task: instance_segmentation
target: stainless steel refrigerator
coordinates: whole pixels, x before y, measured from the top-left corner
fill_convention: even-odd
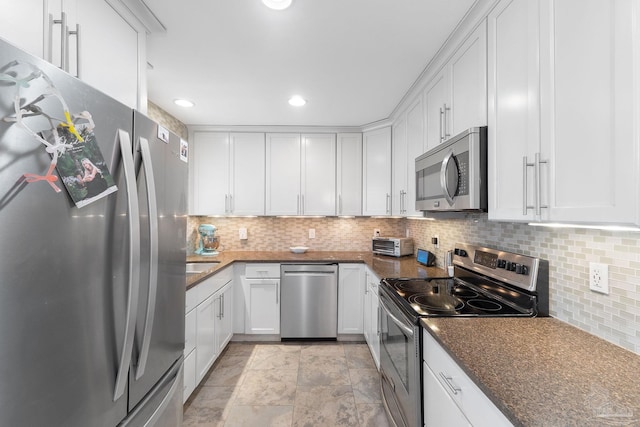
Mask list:
[[[0,426],[178,426],[182,419],[185,273],[187,164],[180,157],[180,138],[164,131],[149,119],[47,63],[21,51],[0,39],[0,266]],[[50,171],[52,159],[65,150],[45,147],[40,139],[53,126],[72,128],[74,118],[83,122],[83,112],[89,112],[96,143],[117,190],[79,208],[63,184],[79,179]]]

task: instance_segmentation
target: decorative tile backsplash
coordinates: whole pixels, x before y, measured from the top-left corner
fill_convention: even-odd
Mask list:
[[[197,227],[202,222],[216,225],[222,246],[227,250],[285,250],[294,245],[308,246],[313,250],[369,251],[371,246],[371,237],[375,228],[381,229],[382,235],[404,236],[407,231],[415,241],[415,246],[435,252],[440,267],[446,250],[452,249],[457,242],[465,242],[524,254],[549,260],[550,268],[550,310],[552,316],[640,354],[640,233],[607,231],[569,228],[565,229],[553,229],[519,224],[488,221],[486,214],[467,214],[463,218],[432,221],[412,219],[346,218],[221,218],[191,217],[188,224],[188,242],[190,251],[195,250]],[[589,290],[589,262],[609,264],[609,296],[596,293]],[[248,229],[248,240],[240,242],[237,231],[241,226]],[[431,237],[439,236],[440,247],[436,250],[431,243]],[[308,239],[309,228],[315,229],[316,239]]]
[[[158,106],[149,101],[147,105],[147,114],[150,118],[171,131],[185,140],[188,140],[188,129],[182,122]]]

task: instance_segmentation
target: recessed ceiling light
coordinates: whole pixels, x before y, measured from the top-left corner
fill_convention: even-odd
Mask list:
[[[262,0],[263,3],[268,7],[275,10],[283,10],[287,8],[291,5],[292,1],[293,0]]]
[[[306,104],[306,100],[300,96],[298,95],[294,95],[288,101],[290,105],[295,106],[303,106]]]
[[[174,102],[177,105],[183,107],[190,108],[188,107],[193,107],[195,104],[191,101],[184,99],[175,99]]]

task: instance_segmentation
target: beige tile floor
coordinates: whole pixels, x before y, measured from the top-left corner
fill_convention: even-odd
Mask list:
[[[385,427],[390,425],[381,402],[379,376],[366,343],[328,343],[263,343],[231,343],[209,372],[185,405],[183,427],[245,427],[286,426],[307,427],[360,426]]]

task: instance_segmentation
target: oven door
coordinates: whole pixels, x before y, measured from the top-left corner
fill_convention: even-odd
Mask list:
[[[411,322],[399,309],[385,292],[380,290],[380,309],[381,345],[380,366],[383,400],[389,415],[397,425],[411,427],[421,425],[422,421],[421,412],[420,350],[420,338],[419,327]]]

